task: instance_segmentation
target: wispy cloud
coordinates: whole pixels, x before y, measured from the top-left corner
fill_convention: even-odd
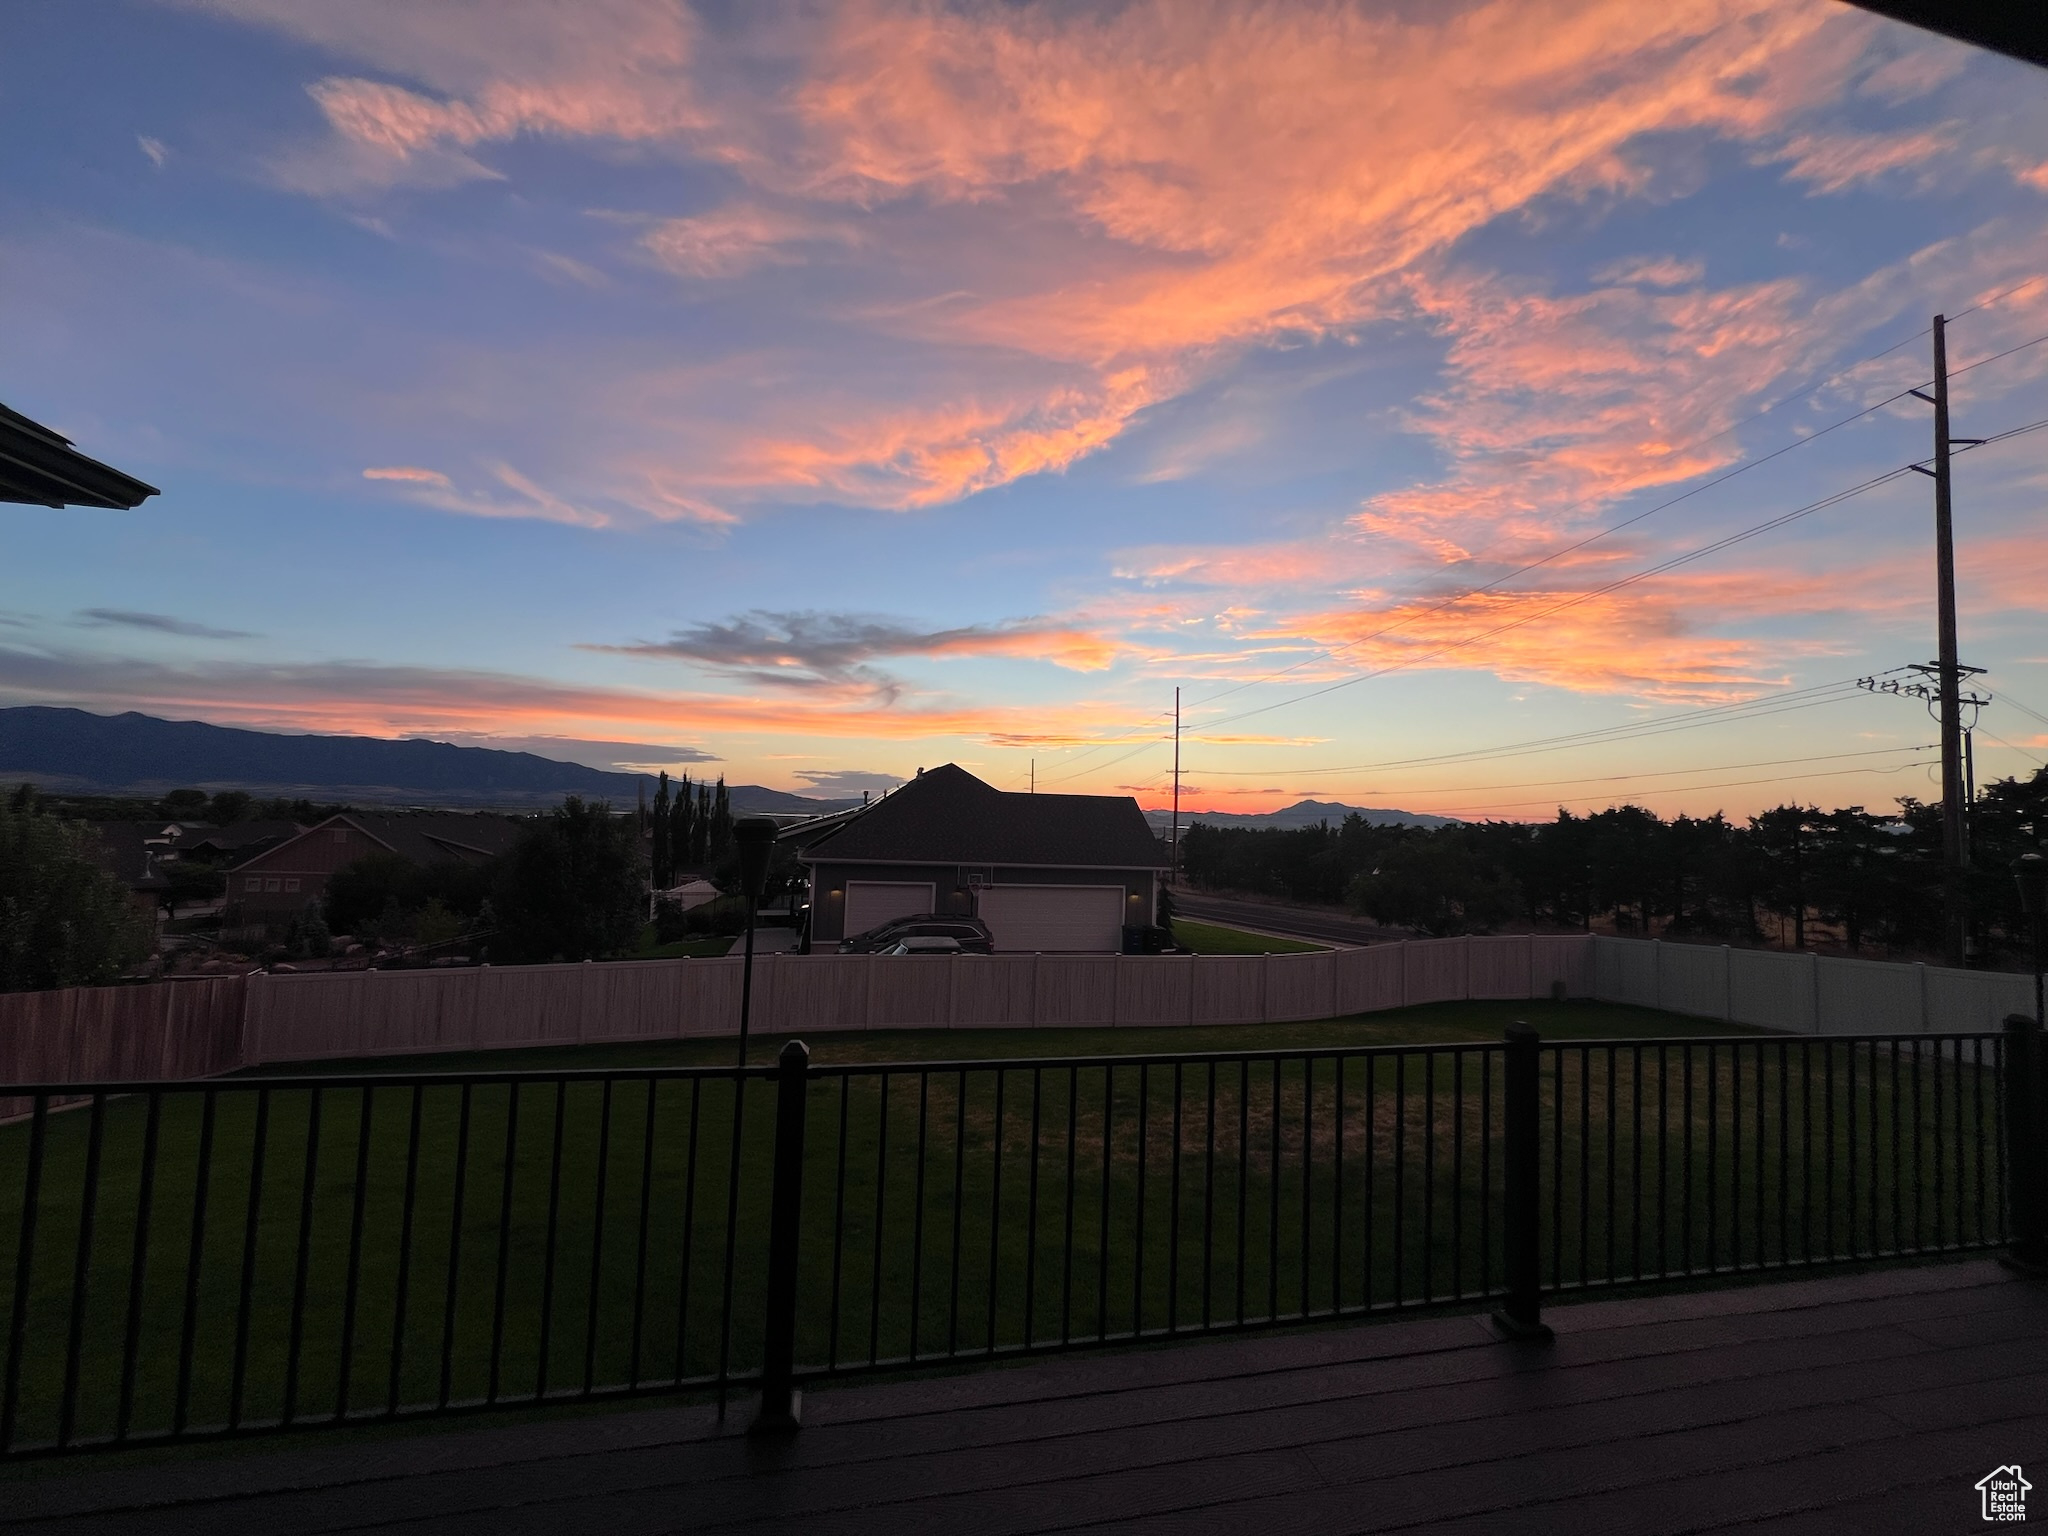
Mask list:
[[[848,797],[866,792],[876,794],[893,789],[906,781],[902,775],[862,770],[834,769],[830,770],[799,770],[794,777],[828,797]]]
[[[183,637],[219,640],[255,639],[253,632],[215,627],[173,616],[143,611],[105,608],[92,608],[80,611],[77,622],[86,627],[135,629]]]
[[[137,135],[137,146],[156,169],[162,170],[169,156],[169,150],[162,140],[146,135]]]
[[[1006,625],[976,625],[931,629],[883,616],[840,613],[758,611],[717,622],[705,622],[674,632],[667,640],[583,647],[612,654],[685,661],[759,685],[803,689],[869,687],[894,694],[899,682],[870,664],[878,660],[905,657],[944,658],[1003,656],[1046,661],[1072,671],[1104,671],[1122,655],[1141,652],[1135,643],[1067,622],[1028,620]]]

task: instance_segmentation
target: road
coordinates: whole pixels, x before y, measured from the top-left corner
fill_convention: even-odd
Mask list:
[[[1196,921],[1209,922],[1341,945],[1360,945],[1410,937],[1405,931],[1381,927],[1334,909],[1298,907],[1262,901],[1216,896],[1177,886],[1172,894],[1176,913]]]

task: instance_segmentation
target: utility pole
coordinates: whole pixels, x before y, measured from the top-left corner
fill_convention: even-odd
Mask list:
[[[1911,391],[1934,408],[1934,453],[1932,470],[1914,466],[1934,478],[1938,600],[1938,686],[1942,782],[1943,836],[1944,957],[1951,966],[1965,965],[1969,957],[1968,862],[1965,827],[1965,792],[1961,714],[1961,670],[1958,652],[1952,517],[1951,439],[1944,315],[1932,319],[1934,392]]]
[[[1169,861],[1169,885],[1177,885],[1180,777],[1181,688],[1175,687],[1173,784],[1172,797],[1172,828]]]

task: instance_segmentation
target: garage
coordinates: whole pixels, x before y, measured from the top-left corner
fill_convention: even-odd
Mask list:
[[[1113,953],[1121,951],[1126,893],[1123,886],[1079,885],[1020,886],[986,887],[978,894],[977,913],[990,928],[996,951],[1086,952]]]
[[[846,883],[844,933],[848,937],[856,936],[898,918],[928,914],[934,910],[935,887],[933,883],[866,881],[853,880]]]

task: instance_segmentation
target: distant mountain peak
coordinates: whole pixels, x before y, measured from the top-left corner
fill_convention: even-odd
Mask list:
[[[1326,822],[1335,828],[1351,815],[1359,815],[1370,825],[1407,825],[1429,828],[1455,824],[1456,818],[1389,808],[1364,807],[1305,798],[1287,807],[1267,813],[1240,813],[1182,810],[1180,817],[1183,826],[1199,823],[1217,827],[1295,829]],[[1171,808],[1146,810],[1147,820],[1157,829],[1171,825]]]
[[[110,716],[55,705],[0,708],[0,784],[29,780],[51,791],[119,795],[160,795],[175,788],[236,789],[262,795],[361,803],[533,809],[555,803],[569,793],[631,806],[655,786],[654,776],[608,771],[532,753],[424,740],[280,733],[164,719],[133,711]],[[733,785],[727,789],[735,811],[827,812],[846,802],[815,800],[757,786]]]

